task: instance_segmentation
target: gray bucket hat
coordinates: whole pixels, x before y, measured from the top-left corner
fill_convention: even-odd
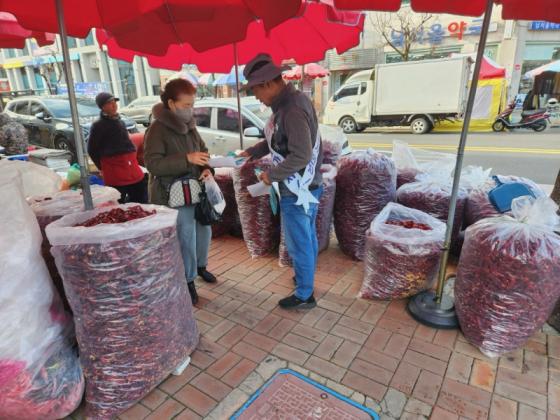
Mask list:
[[[285,71],[290,69],[288,65],[278,66],[274,63],[270,55],[265,53],[260,53],[249,62],[245,67],[243,73],[247,83],[242,88],[242,90],[247,90],[253,87],[267,82],[274,79],[279,76]]]

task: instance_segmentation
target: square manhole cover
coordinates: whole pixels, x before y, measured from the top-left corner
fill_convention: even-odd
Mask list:
[[[375,412],[298,373],[288,369],[284,369],[279,371],[248,400],[240,410],[230,418],[234,420],[274,420],[313,419],[336,420],[380,420]]]

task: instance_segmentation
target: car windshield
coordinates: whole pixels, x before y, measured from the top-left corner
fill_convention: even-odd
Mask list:
[[[251,105],[246,105],[247,108],[261,120],[264,122],[267,122],[269,118],[272,114],[272,112],[270,108],[260,104],[249,104]]]
[[[70,104],[69,104],[68,100],[60,99],[44,99],[43,102],[48,109],[51,114],[56,118],[71,118]],[[97,116],[100,112],[94,101],[91,101],[83,99],[77,99],[78,107],[78,113],[80,117],[86,117]]]

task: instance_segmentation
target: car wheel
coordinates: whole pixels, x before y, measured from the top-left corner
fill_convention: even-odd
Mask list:
[[[534,124],[533,124],[531,128],[536,132],[540,132],[544,131],[547,127],[547,122],[545,121],[540,121]]]
[[[414,134],[425,134],[429,132],[430,131],[431,123],[424,117],[417,117],[412,120],[410,125],[411,131]]]
[[[501,120],[498,120],[494,122],[492,126],[492,130],[495,132],[500,132],[504,130],[505,129],[505,125],[504,124]]]
[[[355,121],[352,117],[343,117],[339,123],[339,125],[342,129],[344,133],[348,134],[356,132],[357,128],[357,125]]]
[[[59,137],[55,139],[54,144],[55,148],[61,150],[72,152],[72,150],[70,144],[67,139],[66,139],[63,137]]]

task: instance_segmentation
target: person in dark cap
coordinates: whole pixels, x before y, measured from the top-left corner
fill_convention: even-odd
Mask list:
[[[317,117],[310,99],[291,85],[283,80],[282,72],[290,67],[275,65],[269,54],[259,54],[245,66],[244,75],[248,82],[244,89],[251,89],[259,101],[272,108],[273,114],[265,127],[265,140],[242,152],[243,156],[257,159],[271,153],[273,164],[270,170],[260,174],[260,180],[269,185],[277,183],[279,188],[281,217],[288,252],[293,262],[295,274],[296,289],[294,294],[279,301],[279,305],[286,309],[306,309],[315,307],[316,303],[313,295],[315,270],[317,264],[318,246],[315,226],[319,202],[322,192],[322,176],[320,170],[322,159],[322,148]]]
[[[121,193],[121,203],[131,202],[142,203],[148,203],[147,184],[144,173],[138,163],[136,149],[129,137],[125,124],[121,119],[118,113],[118,104],[119,98],[115,98],[111,93],[103,92],[96,96],[96,104],[101,109],[100,116],[92,125],[88,141],[88,152],[91,158],[102,173],[105,184],[115,188]]]

